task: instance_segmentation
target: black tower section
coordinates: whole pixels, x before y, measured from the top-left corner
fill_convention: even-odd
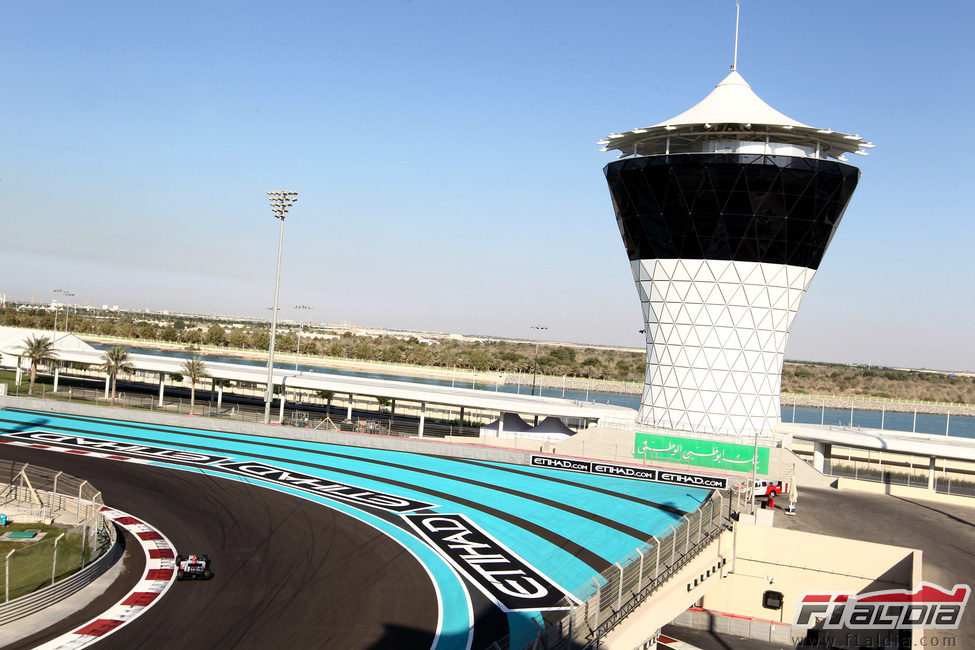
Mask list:
[[[710,259],[782,264],[817,269],[857,184],[860,172],[856,167],[829,160],[775,155],[696,153],[629,158],[611,163],[604,167],[622,237],[630,260],[649,259]]]

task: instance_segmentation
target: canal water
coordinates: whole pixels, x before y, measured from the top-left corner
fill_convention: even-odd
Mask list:
[[[901,431],[969,438],[975,438],[975,417],[952,416],[917,413],[886,412],[856,408],[848,409],[782,406],[782,422],[818,424]],[[459,370],[456,377],[452,379],[408,376],[384,372],[357,371],[309,365],[299,363],[298,369],[306,372],[371,378],[512,393],[527,393],[531,391],[530,386],[503,385],[498,382],[499,375],[492,373],[475,373]],[[534,393],[546,396],[616,405],[639,409],[641,396],[557,388],[536,388]],[[198,356],[206,361],[232,363],[265,367],[267,361],[203,354]],[[170,351],[143,349],[133,349],[134,353],[162,356],[183,356]],[[275,363],[277,368],[294,370],[294,363]],[[101,350],[110,346],[94,345]]]

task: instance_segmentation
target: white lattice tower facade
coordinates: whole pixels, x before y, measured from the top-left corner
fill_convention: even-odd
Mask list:
[[[781,371],[791,324],[856,188],[861,172],[845,162],[847,154],[865,155],[873,145],[856,135],[810,126],[786,116],[763,102],[734,68],[708,96],[685,112],[655,125],[612,134],[599,142],[604,151],[617,150],[620,158],[604,167],[617,221],[642,304],[646,326],[647,362],[644,392],[638,418],[641,424],[675,431],[742,436],[771,436],[780,418]]]
[[[790,327],[816,270],[780,264],[694,259],[649,259],[630,262],[643,309],[647,339],[647,371],[639,419],[642,424],[675,430],[736,435],[771,435],[779,419],[781,370]]]

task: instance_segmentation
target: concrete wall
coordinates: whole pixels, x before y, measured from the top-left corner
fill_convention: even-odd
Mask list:
[[[795,618],[798,603],[803,593],[815,591],[856,593],[888,589],[914,589],[921,582],[921,551],[905,548],[738,522],[732,543],[734,560],[730,571],[704,595],[701,606],[712,615],[730,615],[776,623],[790,624]],[[767,589],[783,593],[783,607],[779,610],[763,608],[763,594]],[[795,629],[795,636],[802,636],[806,630]],[[779,626],[771,626],[781,634],[786,631]]]
[[[718,634],[759,640],[764,642],[781,644],[781,647],[793,647],[795,643],[791,625],[761,618],[724,614],[696,608],[690,608],[674,619],[673,624],[680,627],[709,631]],[[794,636],[803,636],[799,633]]]
[[[781,462],[783,466],[791,466],[795,469],[793,476],[796,483],[800,488],[804,487],[825,488],[833,487],[836,481],[835,477],[828,476],[817,470],[800,458],[790,449],[781,448],[774,450],[780,454],[782,458]]]
[[[704,608],[789,623],[794,619],[797,603],[804,592],[820,590],[860,592],[866,590],[913,588],[921,579],[921,551],[906,548],[755,525],[739,522],[736,526],[737,531],[732,572],[706,595],[703,602]],[[762,595],[769,588],[784,594],[784,607],[778,611],[766,609],[762,606]]]
[[[641,647],[657,635],[659,629],[670,622],[703,596],[707,590],[715,586],[729,566],[729,555],[731,548],[731,533],[727,531],[665,583],[663,587],[645,601],[602,641],[600,647],[606,650],[630,650]]]
[[[722,533],[718,543],[699,556],[642,605],[605,639],[604,646],[610,650],[630,650],[649,640],[659,628],[675,619],[677,624],[790,645],[793,637],[804,637],[806,630],[792,627],[797,604],[804,592],[817,591],[856,593],[887,589],[914,589],[921,582],[921,552],[911,549],[775,528],[739,521],[734,532]],[[785,604],[781,610],[765,609],[761,603],[766,589],[782,592]],[[687,609],[699,602],[703,608]]]
[[[836,479],[838,489],[865,492],[879,494],[887,494],[892,496],[972,507],[975,503],[975,498],[963,495],[951,495],[934,492],[926,488],[871,481],[858,480],[851,478],[840,477]]]

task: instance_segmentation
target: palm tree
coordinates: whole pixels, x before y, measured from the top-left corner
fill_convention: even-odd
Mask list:
[[[330,417],[330,405],[331,401],[334,396],[334,391],[321,390],[316,393],[319,397],[326,400],[327,409],[326,410],[326,418]]]
[[[30,360],[30,378],[28,396],[32,395],[36,376],[36,371],[39,364],[51,362],[56,359],[56,353],[53,342],[49,337],[32,335],[30,338],[26,339],[22,345],[24,356]]]
[[[128,373],[134,371],[134,366],[129,362],[126,348],[119,346],[114,346],[107,351],[104,355],[105,362],[103,367],[110,377],[111,387],[111,401],[115,403],[117,378],[119,373]]]
[[[185,375],[191,380],[191,394],[190,413],[193,412],[195,401],[195,389],[197,381],[210,376],[206,370],[204,361],[197,356],[191,356],[185,360],[182,370]]]

